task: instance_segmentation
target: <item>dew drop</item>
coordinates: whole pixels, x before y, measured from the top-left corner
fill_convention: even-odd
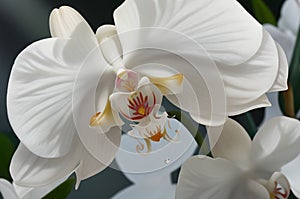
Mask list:
[[[171,161],[169,158],[165,160],[164,159],[165,164],[169,164]]]

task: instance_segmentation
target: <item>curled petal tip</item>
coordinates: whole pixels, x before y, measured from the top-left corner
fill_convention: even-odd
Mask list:
[[[75,190],[78,190],[81,182],[80,180],[77,180],[75,187]]]
[[[98,42],[100,43],[106,39],[107,39],[114,36],[115,35],[117,35],[117,32],[115,26],[111,25],[104,25],[100,27],[99,27],[96,32],[97,38],[98,38]]]

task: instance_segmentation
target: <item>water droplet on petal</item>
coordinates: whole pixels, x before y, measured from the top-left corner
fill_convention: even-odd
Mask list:
[[[164,159],[165,164],[169,164],[171,161],[169,158],[165,160]]]

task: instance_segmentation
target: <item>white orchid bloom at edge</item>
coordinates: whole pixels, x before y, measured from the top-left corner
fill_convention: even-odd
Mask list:
[[[163,95],[177,106],[186,111],[199,123],[213,126],[223,124],[227,115],[236,115],[254,108],[270,105],[264,93],[286,89],[287,69],[286,58],[280,46],[275,43],[267,32],[234,0],[206,0],[202,1],[178,0],[127,0],[114,12],[115,26],[107,25],[100,27],[95,34],[80,14],[73,9],[65,6],[54,10],[50,17],[50,27],[52,38],[42,40],[34,43],[21,52],[15,61],[9,81],[7,101],[9,119],[13,128],[21,143],[12,161],[11,172],[15,183],[19,185],[42,186],[49,184],[76,171],[78,182],[99,172],[108,166],[113,160],[121,139],[120,127],[122,123],[119,114],[129,120],[138,121],[141,125],[153,128],[140,134],[158,140],[163,137],[162,128],[157,128],[166,117],[157,117],[155,105],[159,106]],[[100,127],[90,129],[89,124]]]
[[[278,27],[268,24],[263,25],[266,29],[272,36],[283,48],[287,56],[289,62],[290,62],[292,57],[295,44],[300,24],[300,1],[298,0],[286,0],[283,5],[281,11],[281,16],[278,23]]]
[[[196,156],[186,161],[183,165],[179,178],[179,182],[177,186],[176,199],[186,198],[217,199],[221,198],[228,199],[252,198],[261,199],[287,199],[290,192],[290,187],[295,195],[299,197],[300,185],[298,180],[300,176],[299,169],[299,161],[293,161],[300,153],[300,122],[294,119],[283,117],[278,117],[270,120],[262,126],[254,138],[252,142],[249,136],[242,126],[229,118],[226,122],[219,140],[212,150],[213,158],[205,156]]]
[[[287,57],[289,63],[290,63],[293,55],[296,39],[298,32],[300,24],[300,0],[286,0],[283,5],[281,9],[281,14],[280,18],[278,22],[278,28],[270,24],[265,24],[264,27],[271,35],[274,39],[276,41],[281,45]],[[278,99],[278,93],[271,93],[267,95],[269,99],[273,106],[266,108],[265,114],[264,121],[267,121],[272,118],[276,116],[283,116],[282,112],[280,109]]]

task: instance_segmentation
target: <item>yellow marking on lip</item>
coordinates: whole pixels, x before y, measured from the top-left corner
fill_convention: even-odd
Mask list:
[[[138,108],[137,112],[141,115],[145,115],[146,110],[144,110],[146,109],[142,106]]]

